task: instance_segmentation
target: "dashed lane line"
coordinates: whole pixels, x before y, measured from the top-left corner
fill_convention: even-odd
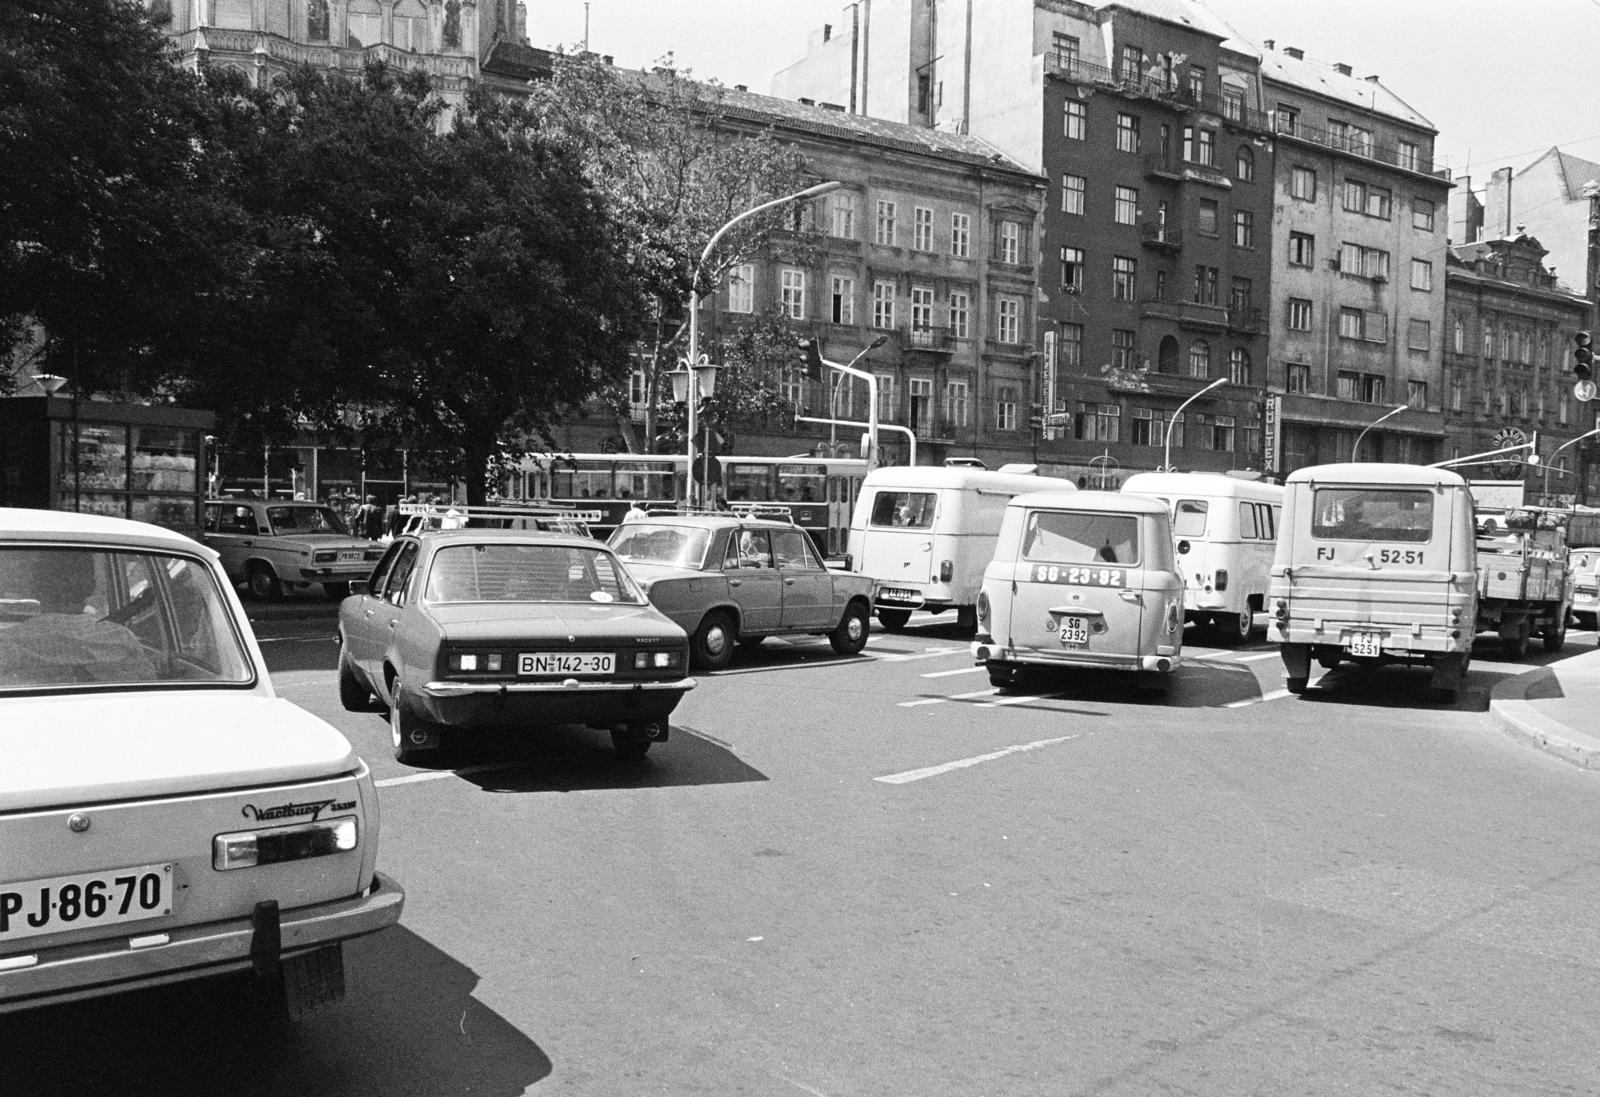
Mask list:
[[[976,666],[936,672],[923,673],[921,676],[925,678],[939,678],[967,674],[984,672],[987,668],[981,664]]]
[[[901,652],[875,653],[869,649],[863,652],[866,657],[874,660],[890,662],[903,662],[944,656],[961,653],[968,653],[971,649],[965,645],[960,647],[943,647],[927,648],[920,652]]]
[[[938,704],[956,700],[968,700],[980,697],[993,697],[996,691],[992,688],[960,694],[933,698],[926,698],[898,703],[896,707],[916,707],[933,704]]]
[[[1076,734],[1016,745],[986,754],[874,778],[876,782],[891,784],[905,784],[991,761],[1061,743],[1082,737]]]

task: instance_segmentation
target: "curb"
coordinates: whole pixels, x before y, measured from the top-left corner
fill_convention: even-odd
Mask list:
[[[1535,686],[1557,677],[1549,667],[1541,667],[1496,683],[1491,691],[1490,714],[1502,731],[1535,747],[1585,769],[1600,769],[1600,739],[1577,732],[1561,721],[1541,712],[1535,704],[1525,699]]]

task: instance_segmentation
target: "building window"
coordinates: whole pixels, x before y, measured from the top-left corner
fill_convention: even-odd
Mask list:
[[[1135,406],[1130,410],[1130,443],[1134,445],[1160,448],[1163,444],[1163,431],[1161,421],[1155,411],[1151,408]]]
[[[1000,431],[1013,431],[1017,429],[1017,389],[1013,386],[998,386],[995,391],[995,428]]]
[[[1339,310],[1339,334],[1343,338],[1379,343],[1387,343],[1387,316],[1384,312],[1362,310],[1358,308],[1344,307]]]
[[[1200,235],[1214,237],[1219,234],[1219,205],[1217,201],[1212,199],[1201,199],[1198,204],[1197,219],[1197,230]]]
[[[929,252],[933,251],[933,212],[931,208],[923,207],[915,207],[913,222],[913,249],[918,251]]]
[[[1390,272],[1390,253],[1379,249],[1363,247],[1357,244],[1347,242],[1341,245],[1340,260],[1340,271],[1346,275],[1387,280]]]
[[[1410,319],[1408,325],[1408,349],[1425,351],[1431,348],[1431,321],[1423,319]]]
[[[1135,331],[1122,329],[1112,329],[1112,367],[1122,370],[1130,370],[1136,368],[1135,343]]]
[[[895,282],[887,280],[875,280],[873,284],[873,327],[881,329],[892,329],[894,325],[895,293]]]
[[[1430,292],[1432,288],[1432,262],[1413,258],[1411,266],[1411,288]]]
[[[329,0],[308,0],[306,12],[307,24],[307,40],[311,42],[325,42],[329,40]]]
[[[1363,339],[1363,311],[1357,308],[1343,307],[1339,313],[1339,334],[1342,338],[1353,339]]]
[[[893,246],[895,241],[896,202],[887,200],[878,200],[876,206],[875,243],[882,245]]]
[[[1080,41],[1077,37],[1060,32],[1054,32],[1052,36],[1052,55],[1057,66],[1070,73],[1076,66],[1080,58]]]
[[[1190,344],[1188,359],[1189,368],[1188,375],[1194,378],[1208,378],[1210,374],[1210,347],[1206,341],[1197,339]]]
[[[352,44],[361,47],[376,45],[381,42],[381,15],[375,0],[351,0],[347,12],[347,33]]]
[[[949,321],[950,331],[953,338],[965,339],[969,337],[969,297],[966,292],[954,291],[949,294]]]
[[[1080,100],[1070,99],[1064,101],[1063,128],[1063,133],[1066,138],[1081,141],[1086,139],[1087,105]]]
[[[1116,120],[1116,149],[1121,152],[1134,153],[1139,152],[1139,118],[1135,115],[1124,113],[1118,113]]]
[[[743,264],[731,268],[728,273],[728,312],[747,314],[754,312],[754,264]]]
[[[1197,265],[1194,269],[1193,299],[1196,303],[1214,305],[1218,303],[1219,268]]]
[[[1075,293],[1081,293],[1083,289],[1084,251],[1078,248],[1064,246],[1060,249],[1061,265],[1061,285],[1063,289]]]
[[[1289,235],[1289,246],[1288,261],[1289,265],[1308,268],[1313,266],[1315,262],[1315,237],[1311,234],[1291,231]]]
[[[836,238],[851,239],[855,238],[855,225],[857,197],[854,193],[844,192],[835,194],[830,197],[831,225],[831,235]]]
[[[1235,121],[1243,120],[1245,98],[1243,92],[1233,88],[1224,87],[1221,94],[1223,113],[1225,118]]]
[[[1201,419],[1201,448],[1218,452],[1231,452],[1235,449],[1236,421],[1234,415],[1218,415],[1209,417],[1209,423],[1205,419]]]
[[[1290,188],[1291,196],[1295,198],[1310,201],[1315,201],[1317,197],[1317,174],[1315,170],[1308,168],[1296,166],[1291,169],[1291,184]]]
[[[1308,299],[1289,298],[1287,302],[1287,326],[1289,330],[1307,332],[1312,330],[1313,320],[1312,301]]]
[[[1201,66],[1191,65],[1188,71],[1188,84],[1191,102],[1200,102],[1204,100],[1206,82],[1208,74],[1206,68]]]
[[[1010,264],[1017,264],[1021,262],[1020,242],[1021,232],[1019,223],[1010,221],[1002,221],[999,225],[998,250],[997,260]]]
[[[1242,182],[1253,182],[1255,175],[1255,162],[1253,150],[1247,145],[1240,145],[1236,155],[1236,178]]]
[[[1132,225],[1137,222],[1137,214],[1138,192],[1137,188],[1124,186],[1116,186],[1114,196],[1114,221],[1119,224]]]
[[[1308,363],[1286,363],[1285,387],[1288,393],[1301,394],[1310,393],[1310,384],[1311,368]]]
[[[1117,256],[1113,258],[1113,299],[1133,302],[1136,298],[1136,275],[1137,267],[1136,260],[1130,257]]]
[[[1183,136],[1183,159],[1189,162],[1205,166],[1215,166],[1215,132],[1201,127],[1185,126]]]
[[[1074,374],[1081,371],[1083,363],[1083,325],[1074,323],[1062,323],[1058,330],[1056,367],[1059,374]]]
[[[1248,351],[1243,348],[1235,348],[1230,351],[1229,358],[1229,382],[1234,385],[1251,385],[1251,359]]]
[[[1253,284],[1250,278],[1234,277],[1231,282],[1228,308],[1238,317],[1251,308],[1253,297]]]
[[[953,213],[951,219],[951,256],[959,258],[965,258],[970,257],[970,215],[965,213]]]
[[[1063,173],[1061,181],[1061,210],[1068,214],[1083,215],[1085,211],[1085,197],[1087,182],[1086,177]]]
[[[874,374],[877,383],[878,411],[880,419],[893,420],[897,410],[896,377],[892,374],[880,374]]]
[[[806,315],[805,308],[805,272],[800,270],[791,268],[783,268],[781,272],[780,297],[780,308],[785,315],[793,319],[804,319]]]
[[[908,424],[912,430],[920,434],[930,432],[933,425],[933,381],[929,378],[912,377],[908,381]]]
[[[1494,348],[1495,342],[1494,338],[1495,330],[1492,324],[1486,323],[1483,331],[1482,356],[1486,360],[1492,360],[1494,356]]]
[[[999,342],[1010,344],[1021,343],[1021,298],[1001,294],[996,301],[996,337]]]
[[[1407,381],[1407,403],[1410,407],[1423,410],[1427,409],[1428,386],[1426,381],[1413,379]]]
[[[1074,435],[1079,441],[1120,442],[1120,406],[1112,403],[1080,403],[1074,416]]]
[[[1402,140],[1397,142],[1396,151],[1396,165],[1406,170],[1417,171],[1420,160],[1420,148],[1416,143]]]
[[[1244,248],[1253,248],[1253,211],[1235,210],[1233,214],[1233,246]]]
[[[854,324],[854,303],[855,283],[853,278],[835,275],[831,280],[831,321],[840,324]]]
[[[1119,79],[1126,81],[1139,81],[1141,74],[1141,68],[1143,61],[1143,53],[1141,47],[1125,43],[1120,49],[1117,75]]]
[[[969,384],[965,381],[947,381],[945,387],[945,420],[950,427],[967,427],[969,422]]]
[[[1386,220],[1390,219],[1391,193],[1389,189],[1368,184],[1358,180],[1346,179],[1343,194],[1343,207],[1346,211],[1362,213],[1366,215]]]
[[[1292,135],[1297,134],[1299,113],[1298,109],[1290,105],[1280,103],[1277,107],[1275,113],[1277,132]]]
[[[1336,376],[1336,396],[1340,399],[1354,402],[1358,400],[1360,390],[1361,374],[1348,371],[1339,371]]]
[[[914,331],[930,331],[933,327],[933,314],[934,290],[928,287],[914,286],[911,291],[911,326]]]
[[[1463,410],[1464,394],[1464,387],[1461,377],[1457,375],[1452,377],[1450,383],[1450,407],[1452,411],[1459,412]]]
[[[1465,328],[1463,323],[1459,317],[1454,321],[1453,334],[1453,349],[1456,354],[1460,354],[1464,353],[1465,338]]]
[[[1435,225],[1435,203],[1430,200],[1418,198],[1414,198],[1412,202],[1412,222],[1413,228],[1430,232],[1434,231]]]
[[[427,52],[428,46],[425,36],[427,17],[418,0],[410,0],[396,5],[392,18],[393,44],[403,50],[421,52]]]

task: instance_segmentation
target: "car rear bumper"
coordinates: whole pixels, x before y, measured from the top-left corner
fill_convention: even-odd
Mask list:
[[[1012,647],[994,643],[975,642],[971,647],[976,664],[992,662],[1056,666],[1094,667],[1132,671],[1170,672],[1182,665],[1182,654],[1150,655],[1093,651],[1085,649],[1057,650]]]
[[[121,935],[0,959],[0,1014],[164,984],[248,971],[259,961],[253,954],[256,933],[251,916],[239,919]],[[392,879],[379,872],[367,893],[347,899],[282,912],[279,919],[280,957],[286,957],[383,929],[398,923],[404,903],[404,890]]]
[[[594,681],[570,678],[559,681],[527,682],[466,682],[430,681],[421,687],[419,705],[427,719],[449,726],[503,723],[572,723],[615,724],[662,719],[671,713],[685,694],[698,684],[693,677],[679,679],[636,682]]]

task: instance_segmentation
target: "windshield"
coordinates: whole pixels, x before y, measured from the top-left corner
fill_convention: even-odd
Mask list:
[[[162,553],[28,546],[0,546],[0,690],[86,690],[139,686],[251,685],[254,681],[253,666],[228,605],[210,567],[192,557]]]
[[[331,508],[323,506],[268,506],[267,515],[274,534],[287,534],[300,533],[349,535],[343,519]]]
[[[610,547],[625,560],[672,565],[701,570],[709,541],[709,530],[698,527],[675,526],[636,522],[620,525],[609,540]]]
[[[434,555],[422,598],[431,603],[468,602],[618,602],[635,604],[645,602],[645,598],[612,553],[603,549],[563,545],[487,544],[445,546]]]

